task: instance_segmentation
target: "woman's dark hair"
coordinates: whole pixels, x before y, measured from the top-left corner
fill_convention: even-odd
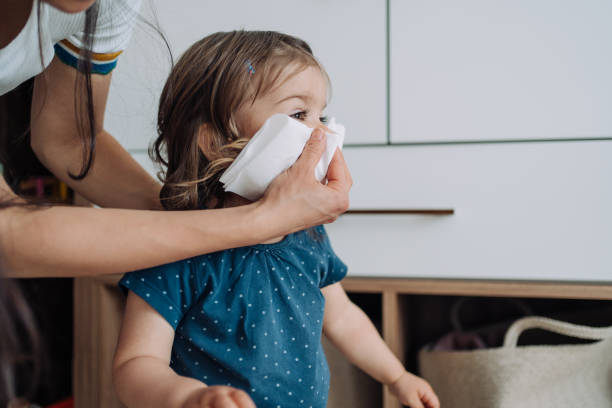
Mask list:
[[[17,397],[29,398],[37,387],[40,376],[42,343],[35,322],[33,315],[20,289],[13,281],[0,277],[0,325],[2,332],[0,339],[0,406],[5,407],[9,402]],[[27,382],[21,381],[17,383],[15,378],[28,378]],[[27,388],[23,388],[23,383],[28,384]]]
[[[34,78],[31,78],[9,92],[0,96],[0,161],[3,165],[5,178],[14,191],[22,180],[30,176],[37,176],[49,174],[48,170],[42,165],[32,150],[30,144],[30,119]],[[83,153],[83,165],[77,174],[68,173],[70,177],[76,180],[83,179],[88,173],[94,160],[95,148],[94,112],[91,80],[92,64],[91,60],[94,35],[96,29],[98,13],[98,3],[96,2],[85,12],[84,41],[79,60],[77,79],[75,83],[75,103],[76,121],[82,141]],[[38,1],[36,10],[38,21],[39,53],[43,64],[41,39],[42,35],[40,22],[42,1]]]
[[[162,205],[169,210],[185,210],[203,208],[222,207],[225,195],[219,179],[224,170],[230,165],[248,141],[239,134],[234,115],[238,108],[255,100],[268,92],[282,75],[285,80],[311,66],[318,67],[326,75],[307,43],[293,36],[271,31],[232,31],[212,34],[193,44],[182,56],[172,70],[161,94],[158,116],[158,136],[151,149],[150,154],[153,160],[161,164],[163,171],[160,178],[164,184],[160,194]],[[203,125],[206,129],[207,158],[199,149],[198,138]]]
[[[40,162],[34,154],[30,146],[29,124],[30,120],[30,110],[34,80],[30,79],[9,92],[0,96],[0,162],[3,166],[3,175],[10,187],[16,192],[21,181],[28,176],[37,175],[49,175],[48,171]]]
[[[94,38],[98,17],[98,3],[97,1],[87,9],[86,14],[84,32],[84,45],[81,49],[77,69],[78,73],[75,85],[75,108],[77,124],[82,137],[83,151],[83,164],[80,171],[77,175],[69,174],[70,177],[76,180],[82,180],[88,173],[94,160],[96,140],[92,86],[91,82],[92,68],[92,53]],[[84,94],[85,100],[81,100]]]
[[[42,165],[30,147],[30,123],[33,86],[34,79],[32,78],[4,95],[0,95],[0,162],[4,167],[5,178],[13,190],[24,179],[31,176],[37,176],[50,174],[46,168]],[[75,180],[80,180],[86,177],[90,170],[95,158],[96,139],[92,83],[92,53],[98,18],[99,6],[97,1],[85,11],[85,22],[83,30],[83,45],[80,51],[77,68],[78,73],[75,83],[75,118],[82,145],[82,162],[81,169],[75,174],[68,172],[69,177]],[[138,20],[146,25],[157,33],[164,43],[172,63],[172,56],[167,40],[155,22],[151,23],[139,16]],[[42,2],[38,0],[36,9],[38,24],[39,51],[41,64],[44,73],[41,39],[42,35],[40,22]],[[126,13],[135,13],[130,8],[124,7]],[[154,19],[156,19],[155,10],[152,10]]]

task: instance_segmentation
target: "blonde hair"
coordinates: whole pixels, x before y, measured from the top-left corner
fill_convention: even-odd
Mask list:
[[[252,103],[260,96],[264,95],[275,85],[282,75],[285,80],[311,66],[317,66],[327,76],[306,42],[292,36],[272,31],[233,31],[212,34],[193,44],[182,56],[172,70],[161,94],[158,116],[158,136],[151,150],[152,159],[161,164],[163,169],[159,179],[164,183],[160,196],[164,209],[180,210],[204,208],[210,205],[217,207],[223,206],[225,193],[219,181],[221,175],[237,156],[249,140],[240,137],[234,115],[243,104]],[[208,159],[201,151],[198,144],[199,132],[204,124],[208,132],[206,140]],[[287,75],[283,75],[288,65],[295,68]]]

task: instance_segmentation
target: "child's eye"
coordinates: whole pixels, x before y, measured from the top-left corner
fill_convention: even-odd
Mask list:
[[[329,117],[327,116],[321,116],[319,119],[322,124],[327,124],[329,121]]]
[[[299,111],[301,112],[297,112],[289,116],[297,120],[303,121],[306,119],[307,113],[304,111]]]

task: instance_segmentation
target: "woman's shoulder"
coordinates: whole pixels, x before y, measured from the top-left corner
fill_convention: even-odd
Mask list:
[[[119,55],[125,50],[131,37],[135,23],[139,15],[141,0],[98,0],[97,5],[96,21],[92,50],[92,72],[98,74],[109,74],[116,66]],[[56,10],[54,18],[58,20],[54,24],[56,32],[54,36],[55,51],[62,62],[76,68],[80,50],[87,46],[87,40],[83,29],[85,22],[85,11],[79,17],[74,15],[75,19],[80,19],[77,24],[76,20],[70,22],[63,21],[66,17]]]
[[[0,80],[0,95],[5,94],[27,80],[41,73],[51,62],[55,53],[65,63],[76,62],[80,49],[85,46],[84,31],[86,11],[75,13],[66,13],[41,0],[33,1],[32,9],[25,25],[14,39],[6,46],[0,50],[0,64],[3,70]],[[97,4],[98,10],[92,57],[95,71],[96,64],[100,66],[96,73],[108,73],[115,67],[117,56],[127,47],[135,22],[138,17],[141,0],[98,0]]]
[[[46,26],[47,17],[50,6],[42,2],[39,9],[38,1],[34,1],[27,20],[17,35],[4,47],[0,51],[0,65],[2,68],[2,75],[0,75],[0,95],[4,94],[12,90],[25,81],[42,72],[43,66],[47,66],[50,63],[53,56],[53,50],[51,42],[43,33],[46,34],[47,30],[43,28],[39,30],[39,24]],[[41,55],[43,60],[41,65]]]

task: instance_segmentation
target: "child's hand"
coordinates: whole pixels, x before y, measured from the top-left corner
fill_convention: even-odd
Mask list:
[[[439,408],[440,404],[436,395],[427,381],[410,373],[405,371],[396,381],[389,385],[390,391],[399,399],[401,403],[410,407],[411,408]]]
[[[226,386],[211,386],[204,388],[193,394],[183,406],[182,408],[256,408],[252,400],[244,391],[234,388]]]

